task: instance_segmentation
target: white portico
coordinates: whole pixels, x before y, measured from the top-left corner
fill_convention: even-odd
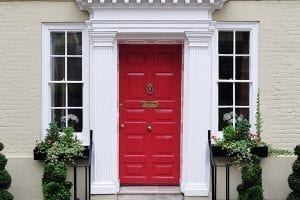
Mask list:
[[[128,0],[121,1],[115,0],[76,0],[82,10],[87,10],[90,14],[90,19],[87,23],[90,40],[90,128],[94,130],[94,145],[92,161],[92,194],[113,194],[118,192],[120,187],[119,176],[119,101],[119,91],[118,84],[119,80],[118,51],[118,44],[183,44],[182,77],[181,140],[180,189],[187,196],[208,196],[210,168],[207,141],[207,130],[211,129],[211,81],[212,49],[212,38],[215,28],[212,19],[212,12],[216,9],[220,9],[225,1],[221,0],[162,0],[158,1],[152,0],[138,0],[134,1]]]

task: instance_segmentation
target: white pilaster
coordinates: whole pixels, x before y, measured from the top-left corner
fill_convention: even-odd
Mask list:
[[[91,108],[90,112],[91,116],[91,127],[94,131],[93,145],[91,190],[92,194],[112,194],[118,192],[119,188],[118,173],[118,132],[117,128],[118,112],[117,108],[118,90],[117,54],[117,49],[116,32],[112,32],[90,31],[90,53],[91,55],[90,62],[91,102]]]
[[[210,128],[211,86],[211,42],[212,32],[209,27],[208,30],[199,32],[186,32],[185,49],[184,78],[184,93],[183,99],[185,100],[183,104],[183,146],[182,179],[181,188],[186,196],[208,196],[209,188],[209,156],[207,142],[207,133]]]

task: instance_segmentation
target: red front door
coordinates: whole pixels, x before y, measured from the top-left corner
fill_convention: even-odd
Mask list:
[[[120,82],[119,80],[120,96],[120,126],[119,130],[120,138],[120,150],[119,154],[120,176],[121,185],[179,185],[180,163],[180,127],[181,105],[181,63],[182,45],[120,45],[119,50]]]

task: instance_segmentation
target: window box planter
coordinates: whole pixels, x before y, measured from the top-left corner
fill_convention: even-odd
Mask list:
[[[47,152],[39,152],[36,146],[33,150],[33,154],[34,160],[45,160],[47,156]],[[83,155],[84,156],[76,158],[76,160],[87,160],[89,157],[89,146],[84,146]]]
[[[253,154],[258,156],[259,157],[268,157],[268,146],[257,146],[251,149],[251,153],[253,153]],[[233,157],[233,155],[228,156],[226,149],[222,149],[222,147],[220,146],[216,146],[212,145],[212,150],[214,158],[215,157]]]

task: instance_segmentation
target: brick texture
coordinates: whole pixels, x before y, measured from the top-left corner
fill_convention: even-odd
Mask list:
[[[259,85],[261,92],[261,102],[263,121],[263,132],[262,136],[264,141],[278,148],[293,149],[296,144],[300,144],[300,50],[300,1],[230,1],[225,4],[223,9],[214,13],[213,18],[217,21],[258,21],[260,25],[259,46]]]
[[[17,155],[28,154],[32,154],[32,150],[35,144],[35,140],[40,140],[41,122],[41,69],[41,28],[42,22],[83,22],[88,19],[88,14],[80,11],[75,2],[70,1],[66,2],[60,1],[53,1],[49,2],[45,1],[13,1],[11,2],[0,2],[0,97],[0,141],[4,143],[6,147],[4,153]]]
[[[42,22],[83,22],[89,18],[88,14],[79,10],[75,2],[71,1],[8,1],[0,3],[0,82],[0,141],[4,142],[6,146],[5,153],[13,155],[30,155],[35,144],[35,140],[40,140],[41,122],[41,28]],[[259,21],[260,25],[259,59],[261,99],[262,113],[264,122],[263,127],[263,140],[275,147],[291,149],[300,142],[300,11],[300,1],[228,1],[223,9],[214,13],[213,18],[217,21]]]

